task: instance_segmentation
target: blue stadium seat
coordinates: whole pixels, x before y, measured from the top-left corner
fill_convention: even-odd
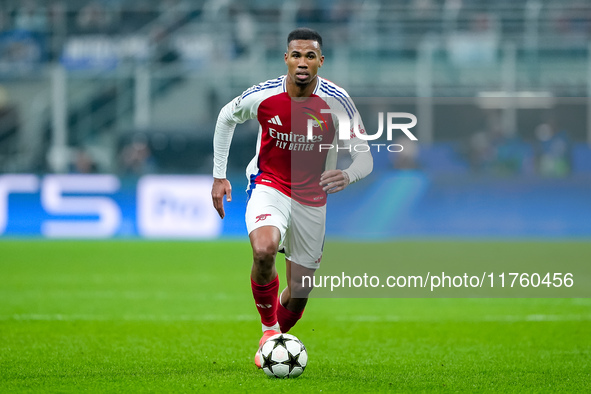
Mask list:
[[[459,155],[456,148],[453,143],[437,143],[430,146],[421,146],[418,159],[420,168],[429,173],[449,173],[462,174],[469,171],[469,165]]]
[[[591,146],[585,143],[574,144],[572,151],[572,173],[591,173]]]

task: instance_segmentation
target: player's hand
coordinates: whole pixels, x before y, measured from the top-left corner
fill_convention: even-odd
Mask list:
[[[229,181],[225,179],[214,178],[212,189],[212,198],[214,207],[222,219],[225,217],[225,213],[223,203],[223,198],[226,194],[226,201],[231,203],[231,185]]]
[[[323,190],[329,194],[335,193],[340,191],[344,189],[349,185],[350,181],[348,175],[344,171],[340,170],[330,170],[324,171],[321,175],[320,184],[323,188]]]

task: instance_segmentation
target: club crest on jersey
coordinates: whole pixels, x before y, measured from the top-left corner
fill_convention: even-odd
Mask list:
[[[310,111],[313,112],[313,113],[308,112],[303,113],[311,117],[313,119],[308,119],[308,123],[307,126],[309,130],[310,128],[311,127],[320,127],[322,133],[324,130],[323,123],[326,127],[328,131],[328,125],[326,121],[323,116],[311,108],[307,107],[303,108]],[[313,115],[314,112],[316,115],[315,117],[314,113]]]
[[[262,214],[257,216],[256,215],[256,219],[255,223],[259,223],[257,222],[262,221],[264,220],[269,216],[271,216],[271,214]]]

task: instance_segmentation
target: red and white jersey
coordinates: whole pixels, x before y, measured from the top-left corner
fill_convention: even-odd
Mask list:
[[[319,184],[322,171],[336,168],[338,117],[333,113],[326,113],[321,110],[334,110],[348,115],[351,131],[356,117],[359,123],[361,132],[365,132],[354,105],[346,91],[328,80],[319,77],[314,91],[310,98],[292,99],[288,94],[286,88],[286,75],[254,86],[248,89],[225,106],[220,113],[216,127],[216,137],[226,131],[231,137],[235,124],[251,119],[257,119],[259,126],[255,155],[247,168],[248,185],[247,190],[249,194],[258,185],[266,185],[274,188],[304,205],[323,206],[326,202],[326,193]],[[214,178],[224,178],[228,151],[214,139]],[[313,120],[313,136],[310,140],[307,135],[309,118]],[[334,149],[320,149],[320,144],[332,145]],[[356,174],[349,174],[353,181],[358,180]],[[355,137],[356,143],[367,143]]]

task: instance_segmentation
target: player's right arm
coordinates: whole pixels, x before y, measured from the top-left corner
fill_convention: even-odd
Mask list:
[[[214,207],[222,219],[225,217],[225,213],[223,203],[223,197],[227,196],[226,198],[227,202],[231,202],[231,184],[227,179],[223,178],[214,178],[212,189],[212,198]]]
[[[221,109],[216,124],[213,142],[214,152],[214,159],[213,174],[214,180],[212,188],[212,198],[214,207],[223,220],[225,213],[223,203],[223,197],[226,196],[226,201],[231,202],[231,184],[226,178],[227,164],[231,142],[236,125],[250,119],[256,118],[256,102],[249,97],[243,99],[246,92],[231,101]]]

